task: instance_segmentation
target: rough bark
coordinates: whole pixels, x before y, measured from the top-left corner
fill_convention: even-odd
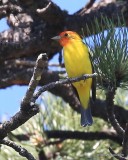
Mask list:
[[[6,16],[8,19],[8,23],[11,29],[0,34],[1,46],[0,58],[1,62],[4,60],[21,57],[29,57],[33,56],[33,57],[41,52],[47,52],[47,53],[51,59],[54,54],[61,49],[59,45],[55,42],[53,42],[50,38],[56,35],[65,29],[77,31],[79,33],[81,33],[81,28],[83,28],[86,36],[89,34],[86,29],[86,25],[88,25],[92,34],[96,32],[92,26],[94,18],[98,17],[98,23],[102,25],[102,30],[104,25],[101,16],[106,16],[112,20],[117,26],[117,19],[123,15],[126,21],[127,26],[127,17],[128,5],[127,1],[120,2],[112,0],[111,1],[103,0],[99,3],[95,3],[88,10],[86,6],[74,14],[70,15],[65,11],[61,10],[57,5],[52,2],[47,0],[37,1],[33,1],[33,0],[26,2],[22,0],[16,2],[10,1],[4,4],[1,4],[1,18]],[[3,17],[3,11],[5,15]]]

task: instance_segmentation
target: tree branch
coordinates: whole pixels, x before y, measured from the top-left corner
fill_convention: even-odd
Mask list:
[[[6,145],[12,148],[17,152],[23,157],[25,157],[29,160],[36,160],[32,155],[31,153],[30,153],[24,148],[20,146],[9,140],[3,140],[5,139],[1,140],[0,141],[1,144]]]
[[[44,146],[57,144],[62,142],[67,139],[71,139],[84,140],[92,140],[90,141],[96,140],[100,140],[100,139],[104,140],[108,139],[113,141],[119,144],[120,146],[122,143],[122,137],[119,136],[114,132],[108,130],[104,131],[96,132],[89,132],[73,131],[67,131],[55,130],[47,131],[46,129],[45,133],[47,137],[47,138],[51,139],[49,138],[55,138],[60,140],[52,141],[46,141]],[[14,137],[20,141],[29,141],[29,139],[28,134],[20,134],[14,135],[13,133],[13,137]]]
[[[27,106],[25,105],[30,103],[33,96],[35,90],[38,85],[38,84],[41,79],[42,72],[44,68],[46,68],[48,64],[47,63],[47,59],[48,59],[46,54],[40,54],[37,59],[36,64],[33,75],[30,81],[28,89],[27,88],[26,94],[23,99],[21,103],[21,106]]]
[[[99,140],[103,139],[104,140],[109,139],[115,142],[120,144],[121,146],[122,139],[121,141],[121,137],[120,139],[117,134],[109,131],[110,132],[105,131],[107,132],[88,132],[72,131],[59,131],[61,130],[57,131],[59,130],[47,131],[46,129],[45,134],[46,134],[48,138],[59,138],[63,140],[69,139],[84,140]]]
[[[35,101],[41,94],[43,92],[47,90],[49,90],[59,85],[65,84],[69,84],[75,82],[77,82],[81,80],[85,80],[89,78],[92,78],[97,76],[97,73],[92,73],[94,74],[86,74],[82,76],[73,78],[69,78],[65,80],[58,81],[54,82],[52,82],[42,87],[35,93],[33,97],[32,102],[35,103]]]
[[[115,116],[114,111],[114,102],[113,102],[115,94],[115,89],[110,89],[112,90],[108,90],[106,94],[106,103],[107,103],[106,107],[108,115],[109,120],[112,125],[119,135],[123,137],[124,133],[124,130],[123,129],[118,122]]]
[[[50,7],[51,3],[50,1],[46,7],[41,9],[37,9],[37,13],[40,14],[41,14],[47,11],[48,8]]]
[[[47,59],[46,58],[46,54],[40,54],[37,59],[36,64],[33,75],[29,84],[29,86],[25,96],[22,101],[20,111],[15,114],[10,120],[11,121],[7,121],[0,125],[0,139],[2,139],[7,136],[8,133],[17,128],[24,123],[33,116],[37,114],[39,111],[39,107],[33,103],[31,103],[31,99],[33,95],[34,91],[36,88],[41,77],[42,72],[45,67],[46,67],[46,63],[45,63]]]

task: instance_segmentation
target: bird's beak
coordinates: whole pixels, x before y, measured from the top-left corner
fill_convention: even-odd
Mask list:
[[[56,40],[57,40],[57,41],[61,39],[61,36],[54,36],[56,37],[52,37],[51,39]]]

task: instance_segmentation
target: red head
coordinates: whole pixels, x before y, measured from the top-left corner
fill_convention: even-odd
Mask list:
[[[79,35],[75,32],[71,31],[63,31],[65,32],[61,32],[59,36],[54,37],[51,39],[58,40],[60,44],[60,45],[64,47],[65,46],[72,43],[74,40],[80,40],[81,42],[81,39]]]

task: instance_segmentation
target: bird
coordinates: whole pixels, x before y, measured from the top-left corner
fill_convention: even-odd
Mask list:
[[[53,40],[57,40],[63,48],[63,52],[64,62],[67,74],[69,78],[72,78],[84,75],[85,74],[92,74],[94,71],[90,55],[88,48],[85,44],[80,36],[76,32],[72,31],[64,31],[59,34],[59,35],[52,38]],[[95,83],[93,79],[91,78],[88,79],[79,81],[80,82],[76,82],[72,83],[73,87],[75,90],[77,94],[81,104],[81,126],[85,127],[93,124],[93,120],[91,112],[90,101],[90,91],[92,91],[92,98],[94,102],[95,100],[96,94]]]

